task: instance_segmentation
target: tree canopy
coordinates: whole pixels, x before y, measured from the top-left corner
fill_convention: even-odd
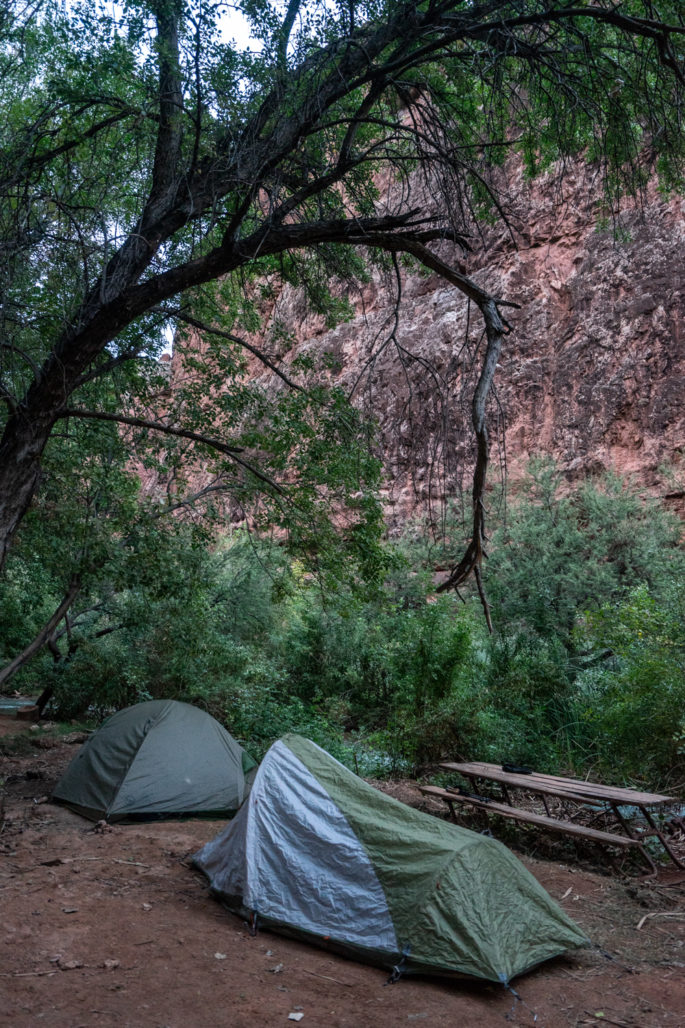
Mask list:
[[[443,586],[455,586],[480,565],[484,533],[483,494],[488,455],[485,407],[507,323],[506,310],[517,298],[493,296],[466,275],[459,259],[477,217],[506,217],[498,199],[496,170],[509,154],[519,152],[530,174],[577,153],[601,167],[608,203],[642,186],[655,169],[667,189],[683,185],[682,105],[685,82],[685,19],[680,0],[578,0],[448,0],[292,1],[240,0],[229,7],[213,0],[128,0],[121,4],[15,0],[0,12],[0,248],[0,561],[32,502],[58,425],[122,419],[139,431],[199,443],[217,453],[223,475],[241,490],[256,485],[277,504],[316,464],[321,431],[332,448],[343,449],[362,432],[343,396],[312,393],[248,339],[256,319],[255,290],[274,276],[303,285],[309,302],[333,321],[346,315],[330,281],[363,279],[373,261],[396,266],[400,255],[437,273],[479,308],[484,328],[480,376],[472,399],[476,446],[473,539]],[[211,377],[162,416],[148,414],[157,358],[171,325],[191,327],[212,340]],[[273,369],[296,398],[273,407],[240,386],[247,354]],[[310,500],[320,487],[351,497],[353,468],[338,465],[331,481],[310,481]],[[256,40],[251,49],[231,41],[231,11],[241,12]],[[378,515],[357,493],[352,532]],[[382,177],[397,181],[398,189],[380,192]]]

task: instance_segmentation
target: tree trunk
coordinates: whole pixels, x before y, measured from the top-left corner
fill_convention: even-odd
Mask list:
[[[47,409],[32,411],[22,404],[11,415],[0,440],[0,571],[3,567],[13,535],[29,507],[39,481],[41,458],[54,423],[53,408],[51,404]]]
[[[64,616],[80,591],[81,584],[79,575],[73,575],[67,591],[59,605],[49,620],[25,649],[0,671],[0,689],[12,678],[14,674],[29,662],[48,641],[59,622]]]

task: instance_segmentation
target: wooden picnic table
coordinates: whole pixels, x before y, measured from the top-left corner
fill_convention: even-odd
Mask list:
[[[439,765],[444,769],[457,773],[469,781],[475,798],[479,798],[480,782],[497,783],[501,789],[505,804],[499,803],[494,807],[486,801],[474,804],[524,822],[527,812],[517,809],[511,801],[510,790],[521,790],[541,796],[547,815],[546,819],[537,814],[529,818],[530,823],[543,824],[554,830],[565,831],[562,826],[571,824],[570,819],[552,818],[548,803],[549,796],[578,805],[603,805],[603,810],[613,815],[614,823],[641,851],[650,864],[654,865],[641,844],[645,836],[656,835],[671,860],[679,869],[685,867],[675,854],[655,821],[649,808],[662,807],[678,803],[675,797],[626,788],[610,786],[583,780],[545,774],[533,771],[505,770],[502,766],[483,762],[458,763],[446,762]],[[621,808],[626,806],[637,808],[650,829],[636,833]],[[573,825],[584,830],[579,833],[568,830],[570,834],[585,834],[596,841],[600,841],[595,830],[583,826]],[[455,793],[447,791],[455,802]],[[468,802],[467,795],[462,798]]]

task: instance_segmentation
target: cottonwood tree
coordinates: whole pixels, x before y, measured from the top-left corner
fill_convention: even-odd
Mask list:
[[[486,404],[507,324],[506,310],[517,298],[495,296],[466,275],[458,255],[477,216],[504,217],[492,172],[509,153],[520,152],[530,172],[579,153],[602,170],[609,203],[623,191],[638,190],[655,167],[668,188],[682,183],[685,25],[681,0],[577,0],[448,0],[238,1],[233,5],[201,0],[130,0],[120,6],[16,0],[0,15],[0,140],[0,400],[0,556],[2,560],[41,482],[41,463],[55,428],[67,419],[124,419],[147,433],[162,433],[209,446],[272,497],[289,488],[283,458],[270,465],[268,431],[248,450],[240,439],[236,418],[211,384],[216,414],[211,424],[194,417],[203,404],[189,402],[164,418],[133,409],[141,369],[158,351],[164,325],[191,325],[222,350],[227,377],[248,351],[280,374],[290,388],[299,384],[249,338],[258,283],[280,278],[305,285],[309,302],[332,319],[345,313],[326,283],[364,278],[370,263],[407,260],[437,273],[475,305],[482,320],[484,339],[471,409],[476,445],[472,541],[442,587],[448,589],[480,569],[484,535],[483,493],[488,459]],[[220,31],[238,11],[258,41],[250,49],[225,40]],[[98,405],[93,386],[105,378],[122,382],[119,401]],[[391,179],[398,187],[381,193],[378,185]]]

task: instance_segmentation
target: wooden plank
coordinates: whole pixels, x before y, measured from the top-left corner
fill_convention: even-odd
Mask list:
[[[557,788],[565,794],[572,792],[583,796],[584,800],[591,799],[603,799],[607,801],[636,806],[675,803],[679,802],[678,798],[659,794],[649,793],[621,787],[608,786],[577,779],[573,779],[533,772],[529,774],[517,774],[502,771],[501,766],[480,762],[459,763],[447,762],[439,766],[468,776],[488,778],[495,781],[504,781],[517,787],[532,789],[533,783],[536,787],[546,785]]]
[[[588,803],[588,797],[546,782],[534,780],[532,775],[516,775],[496,769],[486,774],[475,770],[464,770],[472,765],[460,765],[449,763],[440,763],[442,768],[459,773],[467,777],[488,779],[502,784],[532,792],[549,795],[583,804]]]
[[[579,779],[568,777],[557,776],[533,770],[523,776],[524,777],[542,781],[546,781],[557,784],[570,785],[578,789],[581,789],[588,784],[587,779]],[[499,772],[503,772],[503,766],[485,762],[475,761],[461,764],[459,766],[483,769],[484,774],[488,774],[492,771]],[[451,767],[455,767],[458,765],[452,762]]]
[[[641,840],[598,830],[568,822],[560,821],[493,801],[484,801],[477,798],[458,794],[435,786],[420,786],[420,791],[426,794],[443,800],[448,803],[465,803],[517,821],[545,828],[549,830],[584,838],[604,844],[627,848],[634,847],[642,848]]]
[[[551,775],[534,771],[529,774],[519,776],[526,779],[557,784],[564,789],[569,788],[596,798],[611,798],[618,797],[618,802],[637,805],[652,804],[679,803],[678,798],[659,794],[648,793],[622,787],[605,785],[584,780]],[[484,762],[470,762],[463,764],[449,764],[450,768],[462,767],[471,769],[471,774],[480,775],[476,768],[482,769],[481,777],[488,777],[492,772],[509,774],[511,772],[503,772],[501,766]]]

